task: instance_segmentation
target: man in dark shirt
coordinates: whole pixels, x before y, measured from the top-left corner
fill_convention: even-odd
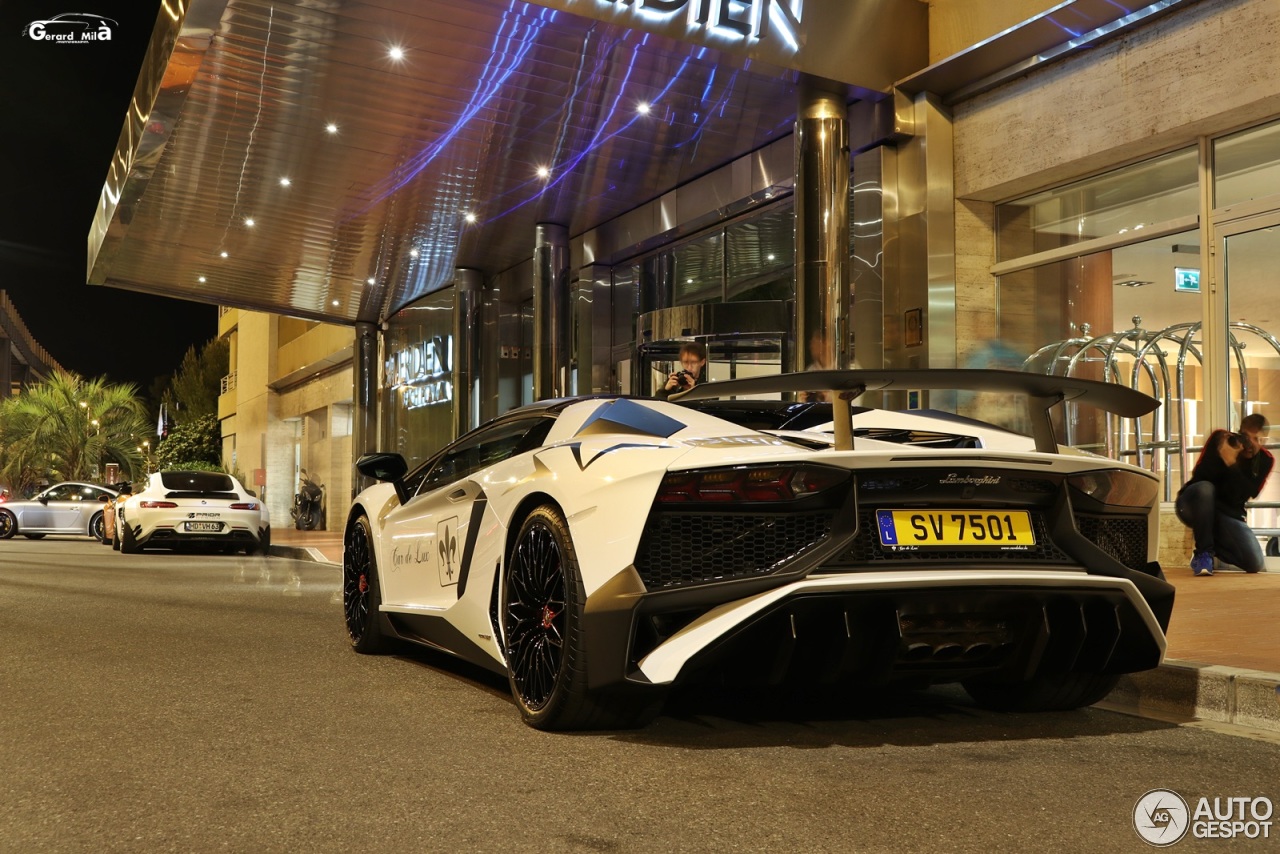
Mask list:
[[[682,370],[669,374],[667,381],[654,395],[661,399],[666,399],[673,395],[691,389],[703,380],[702,373],[707,363],[708,353],[706,346],[699,342],[685,342],[678,351]]]
[[[1175,507],[1178,518],[1193,530],[1195,543],[1191,566],[1195,575],[1212,575],[1215,556],[1250,573],[1263,569],[1264,559],[1260,545],[1246,522],[1245,504],[1260,493],[1274,464],[1273,455],[1260,444],[1260,436],[1267,427],[1266,419],[1261,414],[1251,414],[1242,421],[1239,434],[1218,428],[1209,436],[1190,478],[1178,494]]]

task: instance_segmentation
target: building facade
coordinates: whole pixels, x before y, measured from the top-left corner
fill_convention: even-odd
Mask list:
[[[1269,260],[1280,247],[1280,85],[1269,71],[1280,57],[1280,5],[1271,0],[1162,0],[1135,11],[1086,1],[791,3],[706,4],[467,1],[379,11],[378,23],[413,28],[421,50],[455,24],[471,51],[433,51],[433,65],[389,72],[386,59],[330,61],[320,46],[342,43],[343,18],[312,8],[296,24],[316,35],[265,49],[291,52],[266,70],[277,90],[297,86],[287,69],[332,72],[323,84],[246,113],[240,97],[267,79],[239,69],[237,45],[263,43],[256,25],[224,26],[217,39],[178,39],[173,55],[201,69],[189,86],[151,89],[162,118],[129,137],[134,149],[159,127],[160,167],[112,179],[95,233],[93,281],[200,274],[201,298],[345,325],[346,338],[247,313],[231,323],[237,396],[223,427],[239,469],[265,467],[273,514],[283,497],[266,460],[286,446],[298,470],[314,455],[338,460],[329,479],[350,493],[352,456],[379,447],[421,462],[451,438],[523,402],[575,393],[650,393],[684,340],[708,344],[712,379],[824,366],[1020,368],[1125,382],[1163,400],[1158,415],[1133,424],[1068,407],[1058,428],[1066,442],[1164,472],[1171,498],[1208,430],[1257,411],[1274,420],[1279,318],[1271,316]],[[169,238],[186,207],[219,210],[211,229]],[[955,404],[998,421],[1004,408],[960,395]],[[212,167],[223,160],[246,164],[233,188]],[[396,108],[348,94],[392,87]],[[245,229],[243,187],[264,215]],[[309,355],[280,364],[282,352],[306,338]],[[150,253],[180,243],[184,248],[164,266]],[[359,107],[358,122],[323,118]],[[333,427],[350,407],[349,435]],[[178,278],[156,286],[187,295]],[[306,445],[322,429],[328,450]]]
[[[16,396],[27,386],[47,380],[55,373],[64,370],[35,339],[27,328],[7,292],[0,290],[0,398]]]
[[[325,488],[324,525],[340,529],[351,486],[352,434],[352,344],[354,336],[350,328],[258,312],[222,309],[219,316],[219,336],[228,340],[230,347],[230,372],[223,380],[218,410],[222,434],[224,466],[243,475],[246,485],[266,501],[274,527],[288,527],[291,522],[290,509],[303,473]]]

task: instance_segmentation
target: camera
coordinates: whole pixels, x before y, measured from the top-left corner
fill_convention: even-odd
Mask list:
[[[687,370],[680,370],[674,374],[678,385],[682,388],[693,384],[693,376],[691,372]]]

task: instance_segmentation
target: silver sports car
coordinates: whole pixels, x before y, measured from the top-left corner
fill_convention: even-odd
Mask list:
[[[118,493],[110,488],[84,482],[63,482],[51,486],[30,499],[7,501],[0,505],[0,539],[8,539],[19,533],[31,539],[38,539],[49,534],[76,534],[101,538],[103,527],[103,514],[106,502]]]
[[[507,676],[516,705],[529,725],[547,730],[639,725],[658,708],[665,688],[681,682],[713,680],[788,685],[960,682],[980,704],[1001,709],[1062,709],[1091,704],[1109,692],[1120,674],[1152,668],[1161,662],[1174,593],[1156,562],[1159,479],[1142,468],[1057,446],[1049,409],[1066,400],[1137,420],[1159,404],[1144,394],[1116,385],[1008,371],[929,370],[820,372],[706,383],[674,402],[618,396],[555,400],[517,409],[462,437],[410,472],[398,454],[368,454],[356,464],[362,473],[381,482],[357,494],[345,525],[344,594],[346,628],[357,653],[388,652],[403,640],[441,649]],[[927,388],[991,394],[991,411],[1016,399],[1030,436],[942,412],[896,412],[850,406],[864,391]],[[823,389],[832,403],[704,399],[802,392]]]

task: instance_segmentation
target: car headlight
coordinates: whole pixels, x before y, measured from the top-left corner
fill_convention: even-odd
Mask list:
[[[1102,503],[1114,506],[1149,508],[1155,500],[1158,490],[1158,480],[1149,476],[1126,470],[1104,470],[1073,475],[1067,478],[1068,485]]]

